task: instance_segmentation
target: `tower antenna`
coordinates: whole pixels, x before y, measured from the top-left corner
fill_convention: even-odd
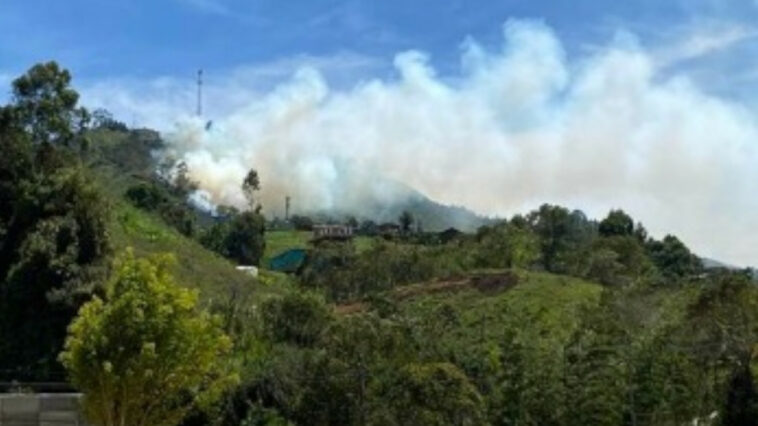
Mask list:
[[[291,199],[289,195],[288,194],[285,198],[285,221],[287,221],[289,220],[290,212],[290,203]]]
[[[197,106],[196,113],[198,117],[202,116],[202,91],[203,79],[202,81],[203,74],[203,70],[199,68],[197,75]]]

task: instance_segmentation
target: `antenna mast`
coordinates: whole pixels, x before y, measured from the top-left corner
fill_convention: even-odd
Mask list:
[[[202,81],[203,74],[203,70],[199,68],[197,75],[197,106],[196,113],[199,118],[202,114],[202,91],[203,79]]]

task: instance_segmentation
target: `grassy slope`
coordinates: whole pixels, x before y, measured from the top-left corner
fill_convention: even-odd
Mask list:
[[[206,301],[225,299],[241,292],[258,296],[277,291],[288,279],[280,275],[266,272],[257,280],[246,274],[236,270],[235,265],[222,257],[206,249],[196,241],[186,237],[164,223],[158,216],[136,208],[122,198],[127,188],[138,181],[135,177],[122,173],[111,167],[102,166],[95,168],[94,177],[109,199],[112,206],[112,216],[109,229],[113,246],[117,253],[131,247],[138,256],[147,256],[160,253],[171,253],[176,257],[175,276],[179,284],[200,290],[202,299]]]
[[[258,284],[252,277],[236,270],[233,264],[167,226],[158,218],[133,207],[122,201],[117,201],[110,230],[114,247],[120,251],[130,246],[138,256],[147,256],[158,253],[173,253],[176,258],[175,272],[178,283],[199,289],[204,299],[226,298],[234,290],[250,291]]]
[[[264,255],[260,265],[267,265],[270,259],[287,250],[298,248],[308,248],[311,233],[307,231],[267,231],[266,236],[266,245]]]
[[[602,289],[600,285],[574,278],[543,273],[519,271],[519,282],[514,288],[493,294],[484,293],[472,288],[450,294],[443,293],[427,295],[406,300],[401,303],[401,308],[405,313],[430,320],[439,306],[445,304],[452,306],[459,314],[460,321],[458,326],[446,330],[446,336],[462,343],[468,341],[473,343],[483,338],[496,340],[503,337],[503,332],[508,328],[517,329],[520,337],[526,340],[547,342],[552,339],[566,341],[577,326],[578,311],[584,306],[597,305]]]

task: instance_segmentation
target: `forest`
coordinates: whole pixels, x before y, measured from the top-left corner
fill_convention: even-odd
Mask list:
[[[418,225],[427,221],[409,207],[387,233],[369,217],[310,217],[306,211],[286,220],[264,217],[257,195],[266,178],[252,169],[239,185],[247,200],[245,208],[218,205],[214,214],[197,208],[188,200],[197,187],[184,164],[164,152],[165,143],[157,131],[129,127],[104,110],[91,111],[80,105],[70,72],[53,62],[37,64],[12,82],[10,102],[0,108],[0,380],[8,391],[24,391],[24,383],[65,382],[84,394],[83,411],[93,425],[730,425],[758,425],[758,283],[754,270],[709,265],[673,234],[657,239],[621,208],[614,208],[602,219],[589,218],[581,211],[547,203],[527,213],[488,221],[474,232],[441,232]],[[311,243],[309,231],[316,222],[345,224],[356,232],[352,240]],[[293,246],[305,249],[308,259],[292,274],[270,270],[269,259]],[[257,277],[235,270],[236,265],[257,265]]]

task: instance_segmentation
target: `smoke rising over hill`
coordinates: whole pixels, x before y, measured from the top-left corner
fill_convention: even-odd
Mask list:
[[[676,233],[700,253],[744,265],[758,260],[758,239],[752,231],[758,227],[758,130],[755,112],[729,100],[707,94],[685,76],[661,72],[658,60],[635,43],[633,37],[620,36],[603,48],[578,58],[569,58],[555,34],[543,24],[530,21],[510,21],[505,24],[503,49],[491,52],[469,39],[462,46],[460,73],[453,77],[438,75],[423,53],[412,50],[395,56],[396,78],[364,81],[347,90],[332,89],[317,69],[305,68],[267,94],[247,100],[207,131],[200,119],[186,118],[167,137],[176,156],[184,160],[213,203],[243,204],[239,184],[249,168],[258,169],[263,183],[262,202],[267,210],[279,213],[285,193],[291,195],[297,210],[337,209],[367,215],[377,203],[390,203],[408,195],[410,187],[440,202],[466,206],[482,214],[505,215],[530,209],[546,201],[582,208],[592,216],[602,216],[612,207],[622,207],[649,226],[653,234]]]

